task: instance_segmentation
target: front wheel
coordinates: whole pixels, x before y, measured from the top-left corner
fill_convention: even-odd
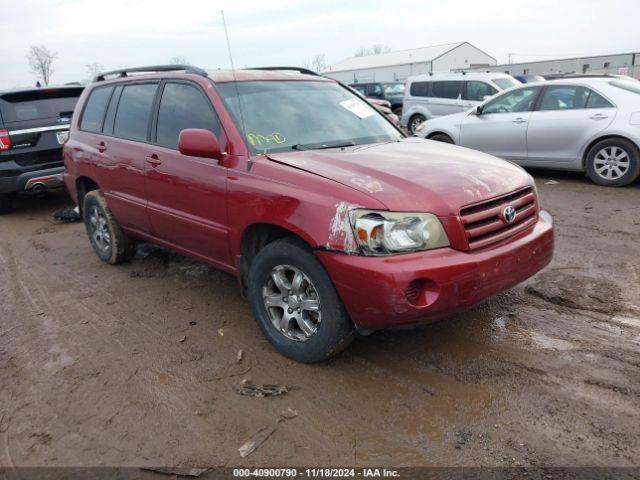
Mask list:
[[[299,362],[310,363],[323,361],[340,352],[350,344],[355,335],[355,329],[335,288],[327,273],[308,247],[302,241],[292,238],[286,238],[269,243],[260,251],[251,264],[248,281],[248,295],[252,310],[263,333],[273,346],[283,355]]]
[[[430,137],[431,140],[438,141],[444,143],[454,144],[454,141],[448,135],[444,134],[437,134]]]
[[[613,139],[606,139],[599,142],[591,148],[587,156],[586,167],[589,178],[594,182],[600,185],[617,187],[627,185],[634,181],[638,176],[640,172],[640,156],[637,147],[628,140],[615,138]]]
[[[426,117],[420,114],[414,114],[410,119],[408,123],[408,128],[409,132],[413,135],[415,135],[417,127],[421,124],[426,121]]]

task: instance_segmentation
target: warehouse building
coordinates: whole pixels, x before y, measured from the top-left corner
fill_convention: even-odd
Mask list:
[[[471,71],[487,71],[502,72],[514,75],[542,75],[565,74],[602,73],[616,74],[633,76],[635,78],[640,78],[640,52],[615,54],[558,59],[497,65],[486,68],[465,68],[460,70]]]
[[[468,42],[452,43],[364,56],[356,56],[346,59],[331,66],[322,73],[327,76],[346,83],[357,83],[377,81],[383,82],[402,81],[412,75],[428,73],[446,73],[471,67],[489,67],[497,64],[496,59]]]

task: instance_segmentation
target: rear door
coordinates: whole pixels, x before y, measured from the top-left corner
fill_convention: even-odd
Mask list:
[[[534,161],[546,161],[569,162],[575,161],[584,145],[599,132],[607,128],[614,119],[616,112],[615,106],[601,95],[586,86],[570,85],[550,85],[545,87],[538,109],[532,113],[527,135],[528,151],[528,159]]]
[[[0,162],[3,156],[14,161],[21,167],[25,167],[29,170],[40,170],[50,168],[59,167],[63,164],[61,148],[68,135],[70,121],[79,96],[83,92],[83,87],[62,87],[58,88],[45,88],[16,92],[10,92],[0,95],[0,114],[11,143],[11,149],[4,151],[0,151]]]
[[[466,147],[479,150],[503,158],[515,160],[525,160],[527,156],[527,129],[532,110],[539,92],[539,87],[530,87],[515,90],[505,93],[485,104],[481,115],[466,115],[461,125],[460,144]]]
[[[145,151],[146,183],[149,215],[154,234],[160,239],[187,250],[191,253],[227,267],[231,264],[228,246],[228,230],[226,198],[227,168],[219,164],[217,160],[185,156],[178,151],[179,133],[186,128],[198,128],[210,130],[218,137],[221,151],[226,151],[227,140],[218,117],[209,99],[198,84],[187,81],[169,80],[163,83],[154,123],[152,136],[154,145],[148,145]]]
[[[159,82],[141,82],[119,84],[111,92],[107,110],[100,129],[100,116],[94,128],[89,128],[91,122],[86,120],[93,95],[99,93],[99,89],[92,91],[80,122],[80,129],[85,131],[98,130],[83,141],[94,158],[93,164],[97,170],[98,180],[111,209],[121,225],[126,228],[146,232],[151,231],[146,206],[147,202],[144,177],[145,173],[145,156],[148,148],[153,106]]]
[[[464,110],[461,99],[463,81],[435,81],[431,83],[431,89],[429,97],[429,109],[434,116],[444,116],[460,112]]]

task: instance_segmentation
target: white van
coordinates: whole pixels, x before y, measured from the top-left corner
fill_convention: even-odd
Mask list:
[[[415,133],[416,126],[431,118],[462,112],[477,105],[486,99],[503,90],[521,85],[521,83],[508,74],[491,72],[467,72],[463,73],[443,74],[425,74],[408,77],[405,90],[401,125],[407,128],[411,134]]]

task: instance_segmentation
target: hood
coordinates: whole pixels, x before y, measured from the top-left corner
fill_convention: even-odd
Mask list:
[[[480,152],[439,142],[429,141],[413,137],[397,142],[369,145],[351,148],[294,152],[273,153],[268,155],[271,160],[327,178],[356,189],[381,202],[390,210],[403,211],[428,211],[440,216],[457,215],[462,206],[505,194],[533,183],[530,176],[521,168],[511,163]]]

